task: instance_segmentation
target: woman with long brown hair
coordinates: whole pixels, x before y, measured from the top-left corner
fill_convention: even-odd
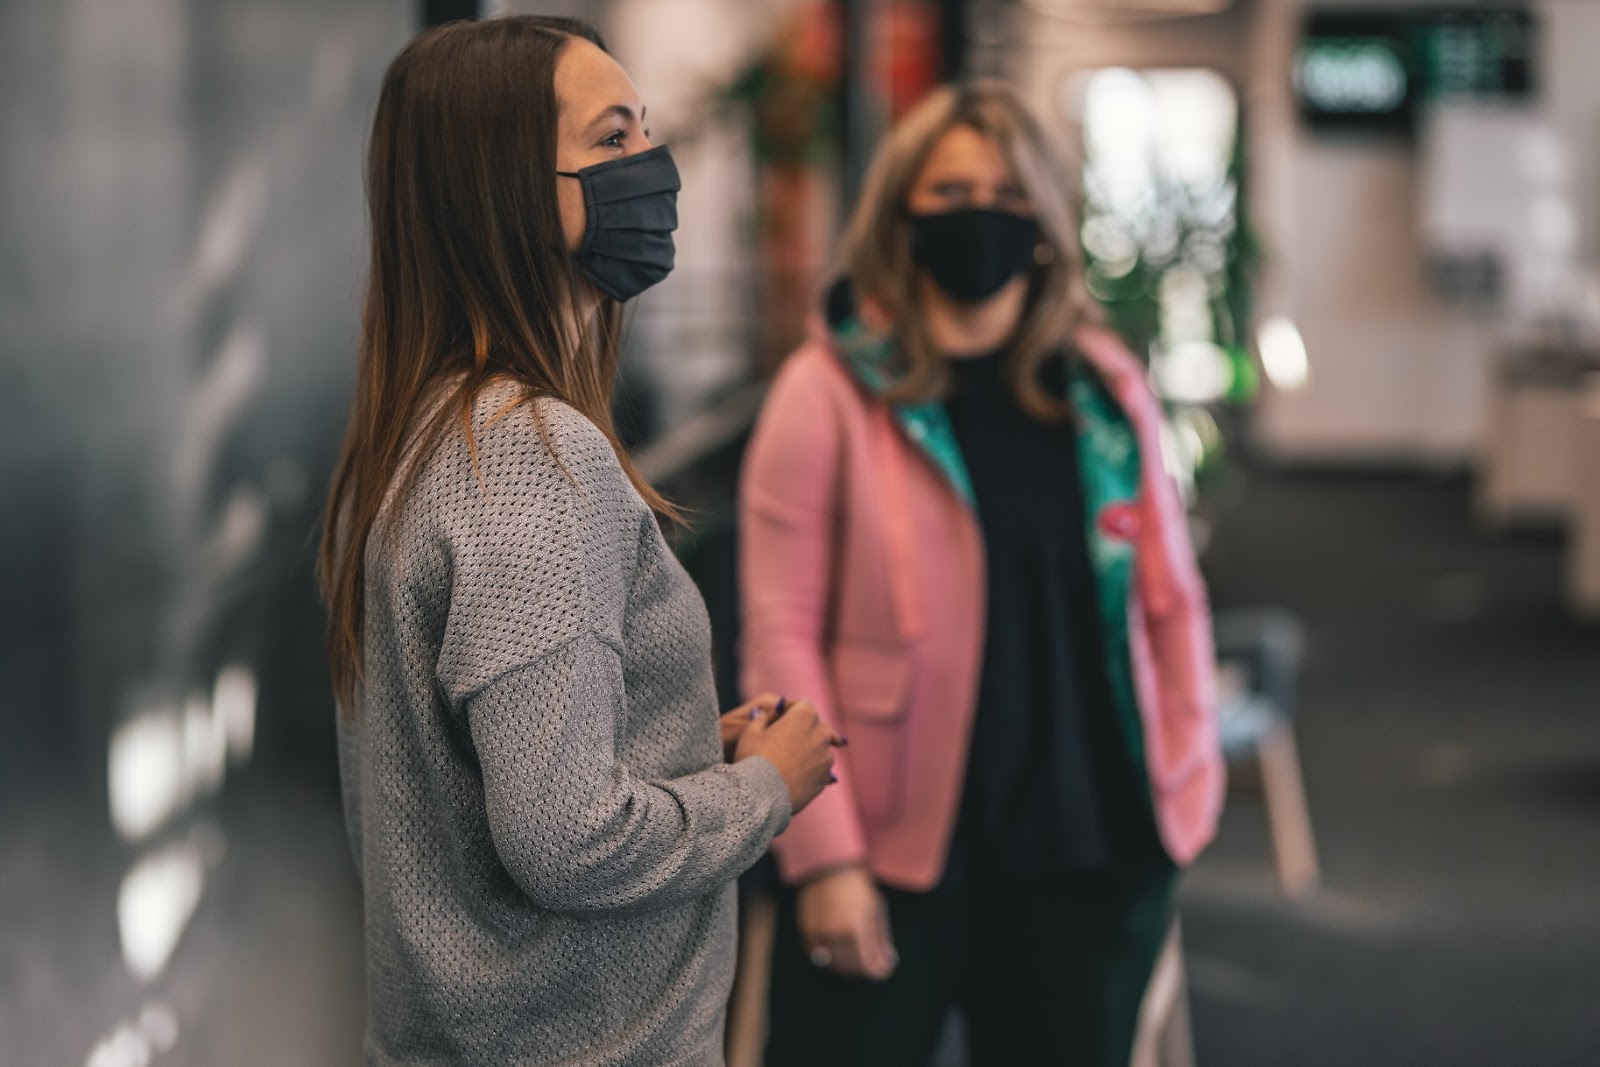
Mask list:
[[[981,81],[937,91],[902,119],[877,152],[844,242],[844,269],[813,340],[789,358],[770,393],[747,456],[741,504],[745,684],[790,688],[816,695],[826,718],[851,736],[833,788],[797,818],[774,846],[784,887],[773,969],[768,1067],[921,1067],[929,1062],[950,1010],[963,1011],[973,1064],[1127,1065],[1142,993],[1169,923],[1176,871],[1209,841],[1221,803],[1222,768],[1211,699],[1213,668],[1206,596],[1159,444],[1161,413],[1138,364],[1095,320],[1080,268],[1071,198],[1039,124],[1004,83]]]
[[[373,125],[368,170],[371,258],[354,409],[329,500],[319,571],[327,603],[347,819],[365,890],[370,1064],[718,1064],[734,956],[735,878],[827,783],[836,737],[810,704],[763,697],[717,720],[706,617],[699,593],[666,547],[655,515],[672,509],[633,469],[609,416],[622,303],[671,270],[678,176],[667,149],[650,145],[637,92],[593,29],[575,20],[526,17],[442,26],[411,41],[388,69]]]

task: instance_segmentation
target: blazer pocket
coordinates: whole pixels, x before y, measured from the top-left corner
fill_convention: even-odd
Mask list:
[[[899,813],[905,789],[905,725],[914,666],[908,648],[850,641],[835,646],[832,661],[835,703],[842,732],[850,739],[843,753],[851,774],[852,787],[861,816],[868,821],[883,822]]]

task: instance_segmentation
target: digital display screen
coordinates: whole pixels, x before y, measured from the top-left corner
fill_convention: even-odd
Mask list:
[[[1535,91],[1536,20],[1523,8],[1422,9],[1371,11],[1320,8],[1309,13],[1293,65],[1294,90],[1301,119],[1311,130],[1410,134],[1420,105],[1435,100],[1516,102],[1531,99]]]
[[[1432,97],[1489,100],[1522,100],[1532,96],[1535,37],[1535,21],[1527,10],[1491,10],[1446,11],[1428,19],[1418,37],[1418,64],[1427,90]]]
[[[1411,129],[1415,91],[1414,68],[1406,42],[1399,37],[1349,34],[1323,36],[1303,44],[1295,57],[1294,83],[1301,114],[1311,125],[1327,128],[1389,128],[1401,133]]]
[[[1413,39],[1413,16],[1400,12],[1367,12],[1345,10],[1312,10],[1307,19],[1304,34],[1294,57],[1293,78],[1298,109],[1303,122],[1313,130],[1409,134],[1413,128],[1418,97],[1417,62]]]

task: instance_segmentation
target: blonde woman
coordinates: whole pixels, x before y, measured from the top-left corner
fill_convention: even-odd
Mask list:
[[[973,1064],[1127,1064],[1140,998],[1170,919],[1175,875],[1212,837],[1224,782],[1212,709],[1213,665],[1207,604],[1179,500],[1159,457],[1160,412],[1138,363],[1093,318],[1082,280],[1069,192],[1038,124],[1005,85],[981,81],[938,91],[907,116],[880,147],[844,243],[843,280],[830,291],[815,337],[788,360],[774,385],[748,455],[740,503],[746,688],[818,695],[821,714],[851,741],[836,765],[840,783],[799,815],[773,846],[784,886],[773,978],[768,1066],[927,1064],[950,1010],[964,1014]]]

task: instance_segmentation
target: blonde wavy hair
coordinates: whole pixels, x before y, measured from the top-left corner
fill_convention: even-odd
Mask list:
[[[1075,209],[1075,185],[1036,118],[1008,84],[994,79],[980,79],[938,88],[903,117],[880,144],[865,177],[862,192],[843,239],[842,266],[859,296],[886,317],[896,339],[896,362],[885,398],[894,402],[923,402],[944,397],[951,375],[946,360],[933,348],[919,307],[906,198],[937,141],[952,128],[964,125],[993,140],[1006,156],[1029,199],[1040,227],[1041,243],[1032,266],[1023,313],[1009,343],[1008,377],[1022,408],[1036,419],[1058,422],[1070,416],[1071,405],[1042,386],[1039,373],[1048,360],[1069,352],[1075,327],[1098,316],[1084,283]]]

